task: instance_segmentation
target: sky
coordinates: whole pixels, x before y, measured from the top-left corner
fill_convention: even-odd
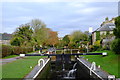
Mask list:
[[[47,27],[53,29],[51,30],[56,31],[58,32],[58,36],[61,37],[66,36],[64,35],[70,34],[74,31],[77,30],[81,30],[82,32],[90,30],[89,29],[89,27],[93,27],[93,31],[100,27],[101,24],[105,19],[107,17],[110,19],[118,16],[118,2],[96,2],[92,1],[88,2],[84,2],[62,1],[64,2],[60,1],[56,2],[55,1],[49,2],[50,1],[42,2],[15,2],[13,1],[9,2],[5,1],[7,2],[2,2],[2,4],[0,4],[0,8],[2,8],[2,15],[0,15],[1,20],[2,22],[0,25],[2,25],[2,30],[1,28],[0,33],[6,32],[9,33],[13,33],[19,25],[24,24],[29,22],[33,19],[39,19],[44,22],[47,26]]]

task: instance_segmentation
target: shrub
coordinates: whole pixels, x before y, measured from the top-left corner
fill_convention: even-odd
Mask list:
[[[116,39],[112,42],[111,46],[111,50],[115,52],[116,54],[120,54],[120,39]]]
[[[88,52],[86,51],[88,50],[84,47],[80,48],[79,49],[80,53]]]
[[[12,55],[25,54],[29,52],[32,52],[33,50],[33,48],[31,47],[22,47],[16,46],[6,45],[2,45],[2,57],[6,57],[7,56]]]
[[[94,46],[93,45],[89,45],[89,52],[92,52],[94,48]]]
[[[18,46],[14,46],[13,53],[14,54],[21,54],[23,50],[22,49],[22,48]]]
[[[28,52],[32,52],[33,50],[33,48],[31,47],[27,47],[26,50]]]
[[[75,47],[76,49],[76,44],[72,42],[70,44],[69,42],[68,48],[74,49]]]
[[[95,51],[99,49],[100,47],[101,46],[94,45],[93,47],[93,51]]]
[[[106,45],[102,47],[101,50],[110,50],[109,47],[109,45]]]
[[[100,40],[98,40],[94,43],[96,46],[100,46]]]
[[[2,45],[2,57],[5,57],[11,55],[13,51],[13,47],[9,45]]]
[[[33,48],[31,47],[23,47],[15,46],[14,49],[13,53],[16,54],[26,54],[26,53],[34,51],[33,50]]]

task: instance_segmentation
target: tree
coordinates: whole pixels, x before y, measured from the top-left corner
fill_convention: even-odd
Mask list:
[[[46,28],[46,27],[45,23],[38,19],[33,19],[30,23],[31,27],[33,31],[33,36],[37,44],[35,45],[44,45],[47,40],[48,36],[48,32],[49,28]]]
[[[111,45],[112,52],[113,50],[115,53],[120,55],[120,38],[113,40],[112,44]]]
[[[10,45],[19,46],[22,44],[23,40],[21,37],[16,37],[12,39],[10,43],[12,44]]]
[[[66,45],[67,45],[67,47],[70,41],[69,36],[70,35],[65,35],[63,38],[64,47]]]
[[[58,33],[54,31],[50,30],[49,29],[48,35],[47,44],[50,45],[54,46],[55,45],[58,43]]]
[[[71,38],[73,42],[75,42],[84,41],[88,39],[88,36],[82,32],[80,31],[75,31],[71,34]]]
[[[30,23],[30,24],[32,28],[34,33],[39,32],[37,31],[41,28],[46,28],[46,24],[40,20],[38,19],[33,19]]]
[[[113,40],[112,45],[111,43],[111,47],[112,51],[113,51],[117,54],[120,54],[120,17],[119,15],[116,19],[115,17],[115,27],[113,32],[116,38],[117,39]]]
[[[115,27],[113,32],[116,37],[116,38],[120,38],[120,16],[116,17],[118,18],[115,18],[115,26],[116,28]]]
[[[22,25],[16,29],[16,30],[13,34],[13,38],[11,40],[11,45],[20,46],[22,45],[27,46],[27,44],[31,42],[32,39],[33,41],[32,36],[33,30],[31,28],[29,24],[25,24],[23,25]]]
[[[109,21],[109,18],[107,17],[106,16],[105,21]]]

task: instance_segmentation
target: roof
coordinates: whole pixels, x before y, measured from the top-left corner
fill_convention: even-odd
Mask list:
[[[115,28],[115,24],[113,23],[107,23],[101,26],[101,27],[96,30],[97,31],[111,31]]]

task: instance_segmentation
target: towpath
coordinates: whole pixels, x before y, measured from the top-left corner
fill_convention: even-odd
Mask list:
[[[0,59],[0,65],[3,65],[14,61],[18,59],[22,59],[22,57],[18,56],[16,57],[5,59]],[[36,54],[36,52],[32,53],[30,54]]]

